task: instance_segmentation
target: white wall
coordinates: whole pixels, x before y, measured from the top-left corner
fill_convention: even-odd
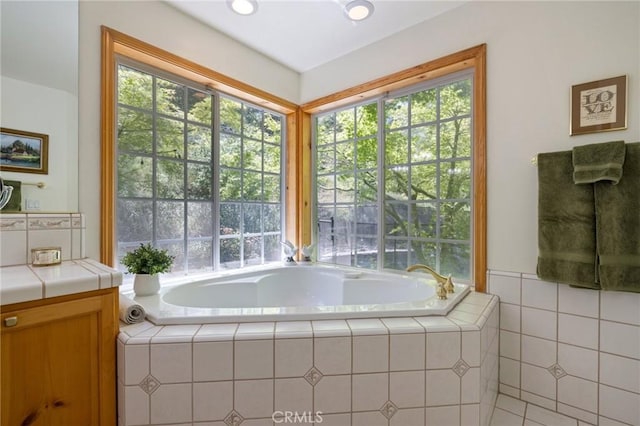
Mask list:
[[[539,152],[571,149],[575,145],[621,139],[631,142],[640,140],[640,108],[638,95],[640,76],[640,2],[472,2],[304,74],[301,80],[301,99],[305,102],[372,79],[482,43],[487,43],[488,265],[490,269],[535,273],[537,250],[537,170],[529,161]],[[569,137],[569,124],[569,92],[572,85],[623,74],[629,75],[628,130]]]
[[[80,1],[79,55],[80,59],[79,80],[80,101],[79,130],[80,174],[81,178],[79,187],[80,211],[86,214],[87,226],[87,256],[99,259],[99,239],[100,141],[100,26],[104,25],[190,60],[245,83],[296,103],[299,98],[298,86],[299,74],[287,68],[185,15],[165,3],[153,1]]]
[[[39,200],[40,211],[53,212],[65,212],[78,211],[78,177],[77,118],[78,99],[70,93],[2,76],[1,81],[1,126],[7,128],[45,134],[49,135],[48,174],[41,174],[2,172],[3,179],[34,183],[43,181],[47,186],[43,190],[33,186],[22,186],[22,209],[25,210],[25,199]]]
[[[487,43],[488,179],[488,265],[491,269],[535,273],[537,251],[537,172],[529,160],[539,152],[571,149],[574,145],[617,139],[640,141],[640,110],[637,100],[640,76],[640,2],[472,2],[310,71],[301,76],[162,3],[154,2],[82,2],[80,9],[80,209],[87,217],[88,256],[98,257],[100,165],[100,100],[100,25],[106,25],[288,100],[301,103],[482,43]],[[570,137],[569,132],[569,93],[571,85],[621,75],[629,74],[629,130]]]

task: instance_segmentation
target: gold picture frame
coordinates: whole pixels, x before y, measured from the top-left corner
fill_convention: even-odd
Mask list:
[[[48,174],[48,135],[26,131],[4,128],[0,128],[0,171],[29,173],[44,174]]]
[[[570,136],[598,132],[620,130],[627,129],[627,75],[621,76],[575,85],[571,88],[571,103]]]

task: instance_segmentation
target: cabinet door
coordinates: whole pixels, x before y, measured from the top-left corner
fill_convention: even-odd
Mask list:
[[[112,331],[114,322],[113,295],[91,297],[21,310],[2,314],[1,381],[2,426],[26,425],[50,425],[54,426],[114,424],[115,411],[114,404],[108,404],[109,399],[113,400],[113,381],[107,374],[114,374],[114,368],[108,365],[114,363],[113,355],[115,343]],[[104,413],[108,408],[112,413]],[[105,364],[105,371],[100,367]]]

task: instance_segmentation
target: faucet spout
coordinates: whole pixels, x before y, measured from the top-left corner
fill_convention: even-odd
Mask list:
[[[446,293],[454,293],[455,288],[451,279],[451,275],[445,276],[438,273],[432,268],[426,265],[420,264],[415,264],[410,266],[405,270],[408,272],[412,272],[416,270],[423,270],[431,274],[436,281],[439,285],[444,287]]]

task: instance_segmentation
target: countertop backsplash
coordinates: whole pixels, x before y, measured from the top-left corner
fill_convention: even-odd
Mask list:
[[[85,218],[83,213],[29,213],[7,213],[0,215],[0,267],[31,264],[31,249],[43,247],[61,247],[63,261],[81,259],[85,258]]]

